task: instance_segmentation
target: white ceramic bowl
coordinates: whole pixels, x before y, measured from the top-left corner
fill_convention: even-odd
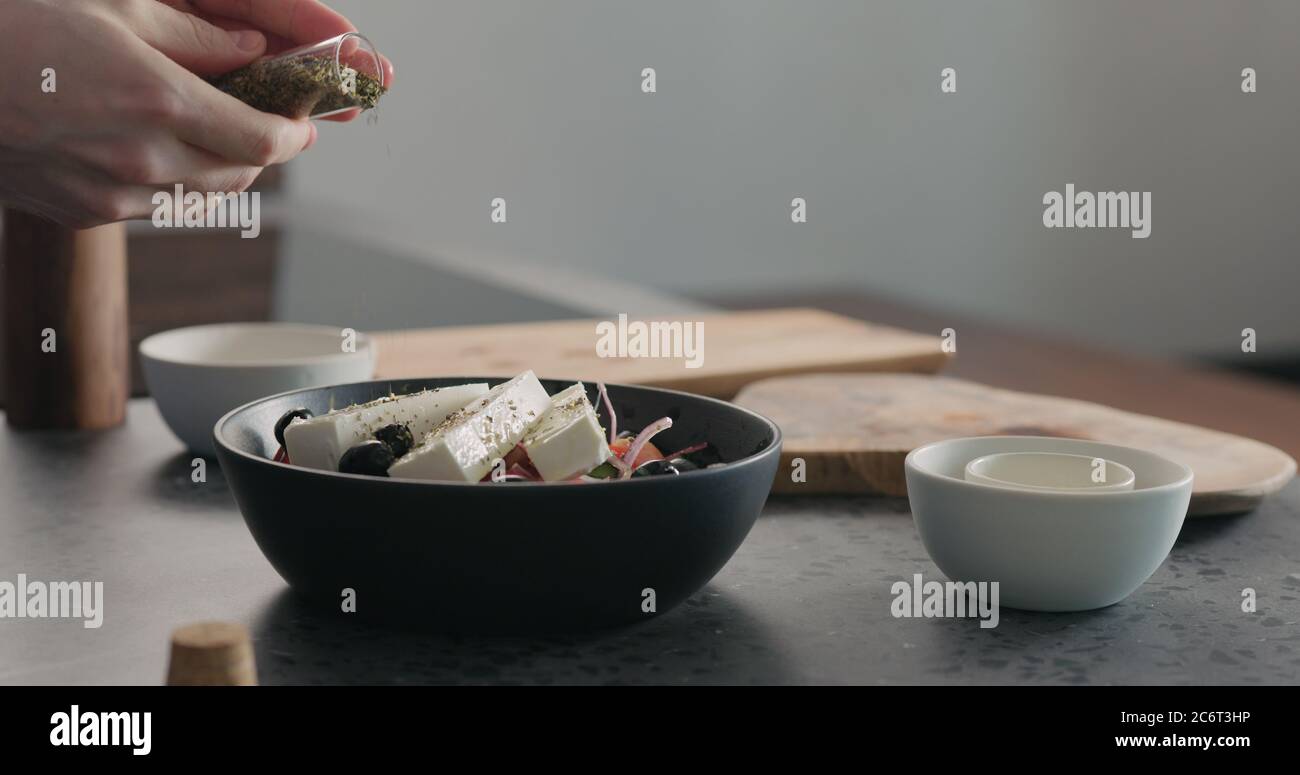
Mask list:
[[[372,339],[358,332],[355,337],[355,351],[344,351],[343,328],[283,323],[228,323],[174,329],[153,335],[141,342],[139,350],[147,386],[168,426],[191,451],[207,456],[214,455],[213,432],[216,421],[228,411],[254,399],[299,388],[370,380],[373,376],[376,354]]]
[[[1132,470],[1122,464],[1102,458],[1060,453],[1036,452],[1003,452],[973,459],[964,467],[964,480],[984,484],[1034,490],[1099,492],[1133,490],[1136,477]],[[1101,482],[1092,480],[1099,464],[1104,478]]]
[[[908,493],[914,521],[926,550],[942,572],[952,581],[998,581],[1000,606],[1041,611],[1073,611],[1100,608],[1123,600],[1150,577],[1165,559],[1179,533],[1190,501],[1193,475],[1189,467],[1142,450],[1099,442],[1040,437],[975,437],[936,442],[913,450],[904,461]],[[1131,468],[1135,475],[1134,490],[1117,492],[1043,492],[964,481],[964,468],[971,459],[1004,452],[1053,452],[1105,458]]]

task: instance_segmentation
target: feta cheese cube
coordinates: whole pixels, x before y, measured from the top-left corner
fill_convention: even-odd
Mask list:
[[[421,391],[413,394],[387,397],[304,420],[293,421],[284,431],[285,446],[292,464],[317,469],[337,471],[339,459],[349,448],[373,436],[375,431],[387,425],[396,423],[409,425],[414,439],[419,439],[441,423],[452,413],[489,392],[487,383],[471,383],[445,388]]]
[[[605,462],[611,454],[604,431],[582,383],[577,383],[552,397],[550,407],[537,425],[525,437],[522,444],[532,464],[545,481],[563,480],[587,472]]]
[[[550,398],[531,370],[495,387],[451,415],[419,441],[416,447],[388,468],[390,477],[475,482],[489,473],[496,460],[504,457],[540,419],[550,406]]]

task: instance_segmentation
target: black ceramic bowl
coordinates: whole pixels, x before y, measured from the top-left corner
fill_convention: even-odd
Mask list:
[[[253,537],[269,561],[294,590],[312,602],[340,611],[344,589],[354,590],[358,616],[427,629],[473,632],[529,632],[592,629],[635,622],[671,609],[707,583],[733,555],[760,514],[777,469],[781,439],[778,427],[762,416],[722,401],[669,390],[617,385],[607,386],[622,428],[637,430],[660,416],[671,416],[675,425],[654,439],[664,452],[708,440],[727,464],[687,473],[599,483],[457,483],[378,478],[307,469],[273,462],[275,421],[288,409],[302,405],[316,413],[389,395],[476,381],[499,383],[503,378],[464,377],[370,382],[293,391],[254,401],[225,414],[213,429],[217,457]],[[552,395],[573,381],[542,380]],[[654,613],[642,610],[653,589]]]

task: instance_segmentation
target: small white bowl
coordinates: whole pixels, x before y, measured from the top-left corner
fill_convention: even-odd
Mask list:
[[[982,456],[967,463],[964,474],[965,480],[992,486],[1012,487],[1031,490],[1067,492],[1114,492],[1134,489],[1135,474],[1129,467],[1103,458],[1060,453],[1030,452],[1009,452]],[[1102,481],[1093,480],[1097,470],[1102,474]]]
[[[977,437],[948,440],[925,445],[910,452],[905,461],[908,494],[915,525],[928,554],[950,581],[998,581],[1000,606],[1041,611],[1076,611],[1104,607],[1123,600],[1149,578],[1166,558],[1180,531],[1190,500],[1193,476],[1191,468],[1143,450],[1098,442],[1042,437]],[[1046,452],[1100,457],[1128,467],[1135,475],[1134,490],[1115,492],[1065,492],[989,486],[964,480],[965,463],[979,457],[1006,452]]]
[[[261,397],[299,388],[370,380],[374,372],[376,353],[372,339],[357,332],[354,351],[344,351],[344,328],[284,323],[228,323],[179,328],[152,335],[140,343],[139,350],[147,386],[168,426],[191,451],[207,456],[214,455],[213,432],[216,421],[231,409]]]

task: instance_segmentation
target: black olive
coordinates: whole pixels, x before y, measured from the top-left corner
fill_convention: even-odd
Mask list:
[[[644,464],[638,468],[633,473],[634,477],[654,476],[663,475],[675,475],[680,472],[672,465],[662,460],[656,460]]]
[[[378,429],[374,434],[374,438],[388,446],[395,458],[399,458],[407,454],[414,445],[413,434],[407,425],[394,423]]]
[[[346,451],[339,462],[338,470],[343,473],[359,474],[386,477],[388,469],[394,462],[395,458],[391,449],[381,441],[373,439],[364,441]]]
[[[703,449],[691,453],[685,458],[692,462],[697,468],[706,468],[715,464],[724,462],[716,448],[711,444]]]
[[[668,461],[671,466],[681,473],[697,470],[701,467],[693,462],[683,457],[679,457]]]
[[[278,444],[283,447],[285,443],[284,438],[284,432],[288,425],[295,419],[309,419],[314,416],[311,411],[303,407],[298,407],[288,411],[281,416],[275,425],[274,430],[274,436]]]

